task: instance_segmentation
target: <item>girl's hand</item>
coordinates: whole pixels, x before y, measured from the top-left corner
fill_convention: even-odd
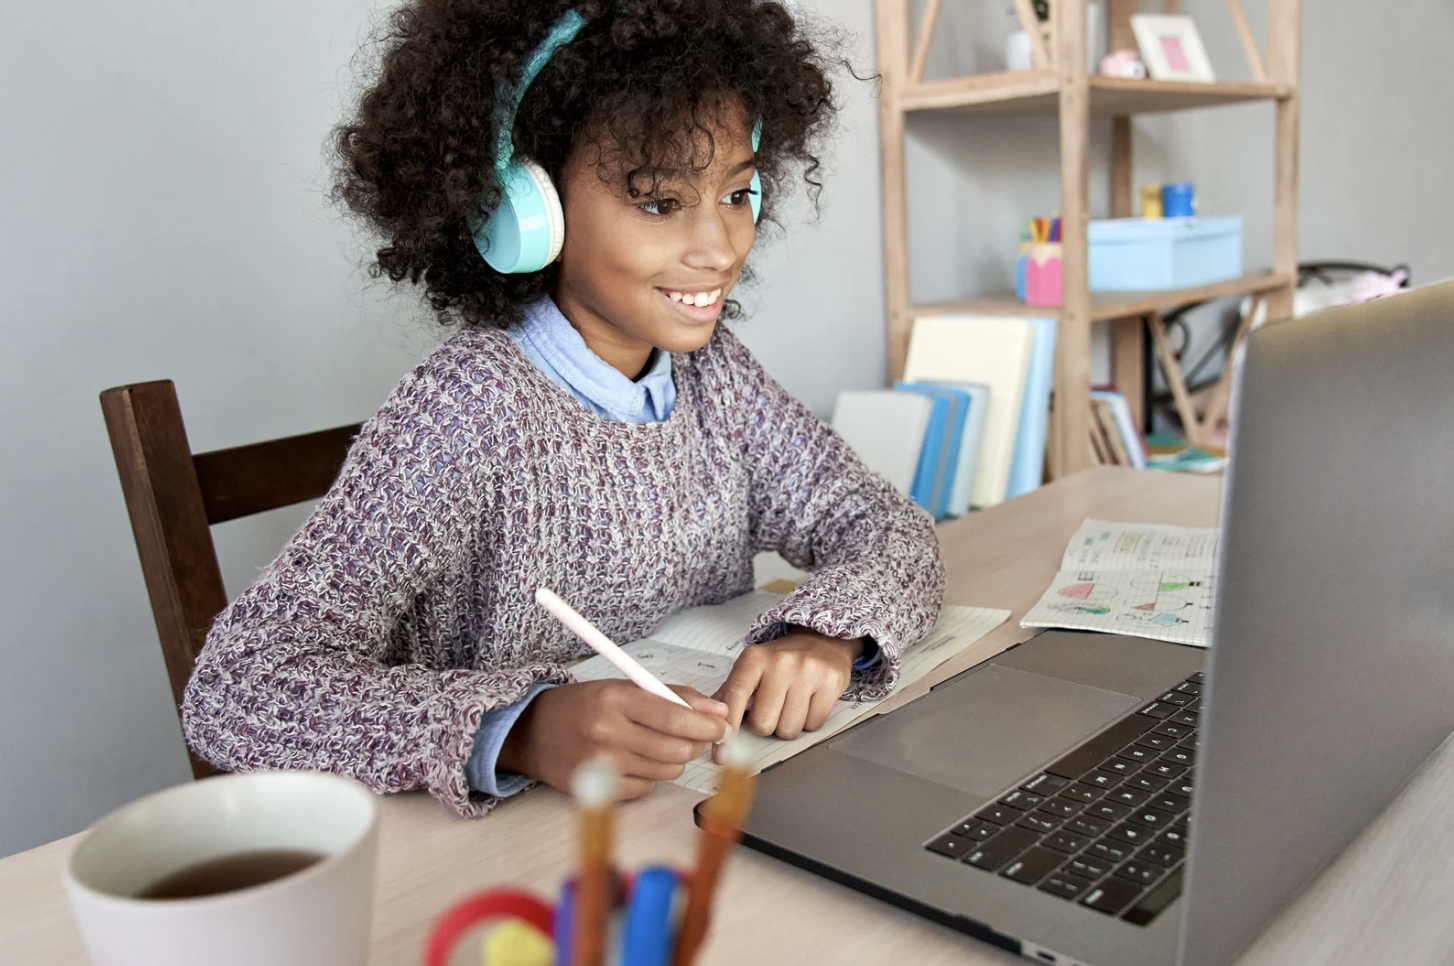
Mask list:
[[[540,692],[509,731],[496,762],[499,770],[516,772],[569,792],[576,767],[595,756],[606,756],[621,773],[621,799],[641,798],[654,790],[657,781],[670,781],[682,775],[685,765],[703,754],[708,745],[723,740],[730,731],[726,723],[727,706],[684,686],[671,688],[693,707],[684,708],[648,692],[629,681],[612,679],[565,685]]]
[[[839,640],[800,628],[772,642],[747,647],[737,659],[727,681],[715,696],[727,704],[726,722],[734,727],[744,724],[752,733],[763,736],[774,734],[787,740],[822,727],[850,680],[854,661],[864,650],[864,639]]]

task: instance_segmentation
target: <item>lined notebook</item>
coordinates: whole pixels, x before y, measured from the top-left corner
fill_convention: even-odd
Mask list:
[[[1103,631],[1203,647],[1210,646],[1218,532],[1215,528],[1189,528],[1142,524],[1110,523],[1087,519],[1071,540],[1051,586],[1021,621],[1021,626]]]
[[[758,590],[726,602],[687,609],[665,619],[649,637],[623,646],[624,650],[664,683],[686,685],[710,696],[724,683],[754,620],[781,599],[781,594]],[[900,688],[917,680],[950,658],[962,653],[1009,617],[1010,611],[945,605],[937,624],[921,640],[905,648],[901,660]],[[753,772],[790,757],[833,735],[880,705],[882,701],[838,701],[824,728],[792,740],[744,735],[750,740]],[[719,770],[708,755],[691,764],[675,783],[701,792],[715,792]],[[576,665],[571,671],[578,681],[624,677],[612,664],[597,655]]]
[[[904,377],[908,381],[972,382],[989,386],[990,394],[971,497],[972,506],[985,507],[1001,503],[1006,497],[1014,457],[1029,368],[1036,337],[1036,322],[1026,318],[1013,318],[945,315],[921,317],[914,322]]]

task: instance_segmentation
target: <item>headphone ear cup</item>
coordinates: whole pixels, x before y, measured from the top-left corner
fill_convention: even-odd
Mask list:
[[[558,193],[548,173],[537,163],[529,159],[521,159],[517,162],[528,172],[535,183],[544,204],[549,234],[548,253],[542,268],[558,259],[563,248],[565,229],[563,209]]]
[[[754,173],[750,183],[751,193],[749,197],[753,218],[755,224],[759,221],[762,203],[762,187],[759,173]]]

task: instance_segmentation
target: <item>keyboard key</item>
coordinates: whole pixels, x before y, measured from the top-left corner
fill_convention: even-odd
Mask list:
[[[1141,715],[1134,714],[1122,719],[1046,768],[1045,772],[1069,779],[1077,778],[1099,765],[1101,761],[1112,756],[1116,751],[1146,732],[1156,721]],[[1030,788],[1034,792],[1040,789]]]
[[[1059,797],[1070,799],[1086,803],[1090,803],[1102,796],[1102,790],[1094,786],[1077,783],[1071,785],[1064,790]]]
[[[1076,800],[1058,796],[1045,802],[1038,810],[1062,817],[1069,817],[1082,810],[1084,803]]]
[[[999,831],[999,827],[992,824],[979,821],[971,818],[951,830],[955,834],[976,841],[981,841],[990,837]]]
[[[1114,863],[1087,851],[1065,863],[1061,870],[1093,881],[1100,878],[1109,872]]]
[[[1071,834],[1065,831],[1061,831],[1043,840],[1043,845],[1067,854],[1078,852],[1086,846],[1088,839],[1084,837]]]
[[[1016,822],[1016,826],[1036,831],[1043,834],[1054,830],[1060,826],[1062,819],[1056,816],[1036,812],[1026,814]]]
[[[1177,831],[1184,835],[1189,833],[1190,814],[1170,825],[1168,831]]]
[[[1086,808],[1083,814],[1087,817],[1114,822],[1124,819],[1130,812],[1130,806],[1118,804],[1113,802],[1103,800]]]
[[[1136,776],[1126,783],[1126,787],[1133,788],[1149,792],[1157,792],[1165,788],[1168,783],[1168,779],[1144,773]]]
[[[1192,728],[1196,728],[1199,724],[1199,720],[1200,716],[1198,712],[1183,709],[1172,715],[1168,716],[1167,720],[1173,723],[1186,726]]]
[[[1149,829],[1134,823],[1126,822],[1112,829],[1107,835],[1107,840],[1129,844],[1134,847],[1138,847],[1152,840],[1154,833]]]
[[[1135,860],[1123,864],[1117,868],[1114,875],[1143,886],[1148,886],[1160,878],[1165,871],[1162,867],[1152,864]]]
[[[1193,793],[1193,782],[1188,778],[1183,778],[1175,782],[1166,790],[1190,797]]]
[[[1165,693],[1156,699],[1158,703],[1165,703],[1175,705],[1181,707],[1189,704],[1196,699],[1192,696],[1173,690]]]
[[[1031,792],[1044,795],[1051,795],[1057,792],[1068,784],[1068,780],[1049,774],[1043,773],[1023,783],[1020,787]]]
[[[1159,760],[1146,766],[1144,772],[1154,776],[1169,779],[1174,779],[1187,772],[1187,766],[1177,764],[1167,761]]]
[[[1085,905],[1098,911],[1112,915],[1119,912],[1140,895],[1141,887],[1123,879],[1112,876],[1088,891],[1080,901]]]
[[[1133,745],[1124,749],[1118,753],[1118,757],[1142,764],[1149,762],[1157,758],[1157,753],[1150,749],[1137,745]]]
[[[1168,827],[1175,815],[1150,807],[1143,807],[1133,811],[1129,820],[1152,829],[1158,829]]]
[[[1177,742],[1177,747],[1188,748],[1195,751],[1199,749],[1199,734],[1193,732],[1193,734]]]
[[[1149,792],[1134,788],[1128,785],[1113,791],[1107,796],[1107,800],[1117,804],[1122,804],[1134,807],[1141,805],[1149,796]]]
[[[1123,916],[1124,920],[1136,925],[1146,925],[1175,900],[1181,893],[1184,867],[1177,867],[1170,875],[1139,899]]]
[[[1200,685],[1204,683],[1205,677],[1204,672],[1197,672],[1187,677],[1187,683]]]
[[[1195,763],[1196,753],[1188,749],[1178,748],[1173,748],[1172,750],[1162,753],[1159,760],[1165,761],[1186,766],[1190,766]]]
[[[1186,710],[1200,713],[1202,710],[1202,702],[1200,698],[1197,698],[1189,704],[1184,706]]]
[[[1001,826],[1010,824],[1017,820],[1023,813],[1017,809],[996,803],[977,812],[974,817],[982,821]]]
[[[1114,773],[1123,777],[1128,777],[1139,771],[1141,766],[1136,763],[1124,758],[1116,757],[1102,764],[1098,770]]]
[[[1094,843],[1086,851],[1086,855],[1095,857],[1111,863],[1118,863],[1130,857],[1134,849],[1128,845],[1112,840],[1104,840]]]
[[[1075,875],[1062,872],[1056,872],[1039,885],[1039,889],[1066,899],[1075,899],[1083,893],[1091,884],[1090,880]]]
[[[1163,721],[1152,730],[1154,733],[1164,735],[1179,740],[1186,737],[1192,732],[1193,728],[1186,725],[1170,721]]]
[[[1160,702],[1153,702],[1141,709],[1136,713],[1160,720],[1167,718],[1179,710],[1178,705],[1168,704],[1164,704]]]
[[[1012,827],[1003,830],[998,834],[979,845],[962,860],[987,871],[996,871],[1037,841],[1039,837],[1037,833],[1024,829]]]
[[[973,850],[976,843],[969,839],[950,833],[945,833],[928,844],[926,848],[931,851],[958,860]]]
[[[1154,732],[1150,732],[1140,738],[1135,745],[1152,749],[1158,752],[1168,751],[1178,743],[1175,739]]]
[[[1007,794],[999,799],[999,803],[1008,806],[1025,811],[1032,810],[1044,801],[1044,796],[1018,789]]]
[[[1151,807],[1164,810],[1173,813],[1179,813],[1189,808],[1190,802],[1189,797],[1184,796],[1170,792],[1164,792],[1157,795],[1153,795],[1146,804]]]
[[[1103,789],[1110,789],[1120,784],[1122,780],[1121,776],[1111,771],[1098,769],[1079,779],[1083,783]]]
[[[1000,874],[1015,881],[1032,885],[1057,868],[1064,858],[1062,854],[1043,847],[1033,847],[1022,854],[1002,870]]]
[[[1098,836],[1111,826],[1108,820],[1095,819],[1081,816],[1072,819],[1065,824],[1064,829],[1069,832],[1090,837]]]
[[[1187,836],[1185,832],[1173,828],[1164,832],[1156,838],[1156,842],[1160,844],[1184,849],[1187,844]]]
[[[1169,868],[1177,864],[1184,858],[1185,852],[1182,848],[1162,844],[1157,840],[1143,847],[1136,855],[1139,859]]]
[[[1181,693],[1193,696],[1199,696],[1201,693],[1201,685],[1193,683],[1184,683],[1173,689]]]

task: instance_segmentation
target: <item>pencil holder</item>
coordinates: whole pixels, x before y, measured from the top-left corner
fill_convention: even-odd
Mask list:
[[[511,889],[491,889],[461,900],[438,919],[425,948],[424,966],[447,966],[457,947],[472,937],[480,936],[481,954],[476,960],[484,966],[572,966],[574,883],[566,882],[558,902],[553,908],[534,895]],[[685,881],[683,874],[667,866],[651,866],[618,880],[616,892],[620,900],[612,912],[616,922],[609,932],[620,939],[619,951],[607,953],[606,961],[624,966],[671,966]]]
[[[1017,297],[1028,305],[1041,306],[1058,306],[1062,304],[1062,246],[1058,243],[1027,243],[1020,244],[1017,265]]]

